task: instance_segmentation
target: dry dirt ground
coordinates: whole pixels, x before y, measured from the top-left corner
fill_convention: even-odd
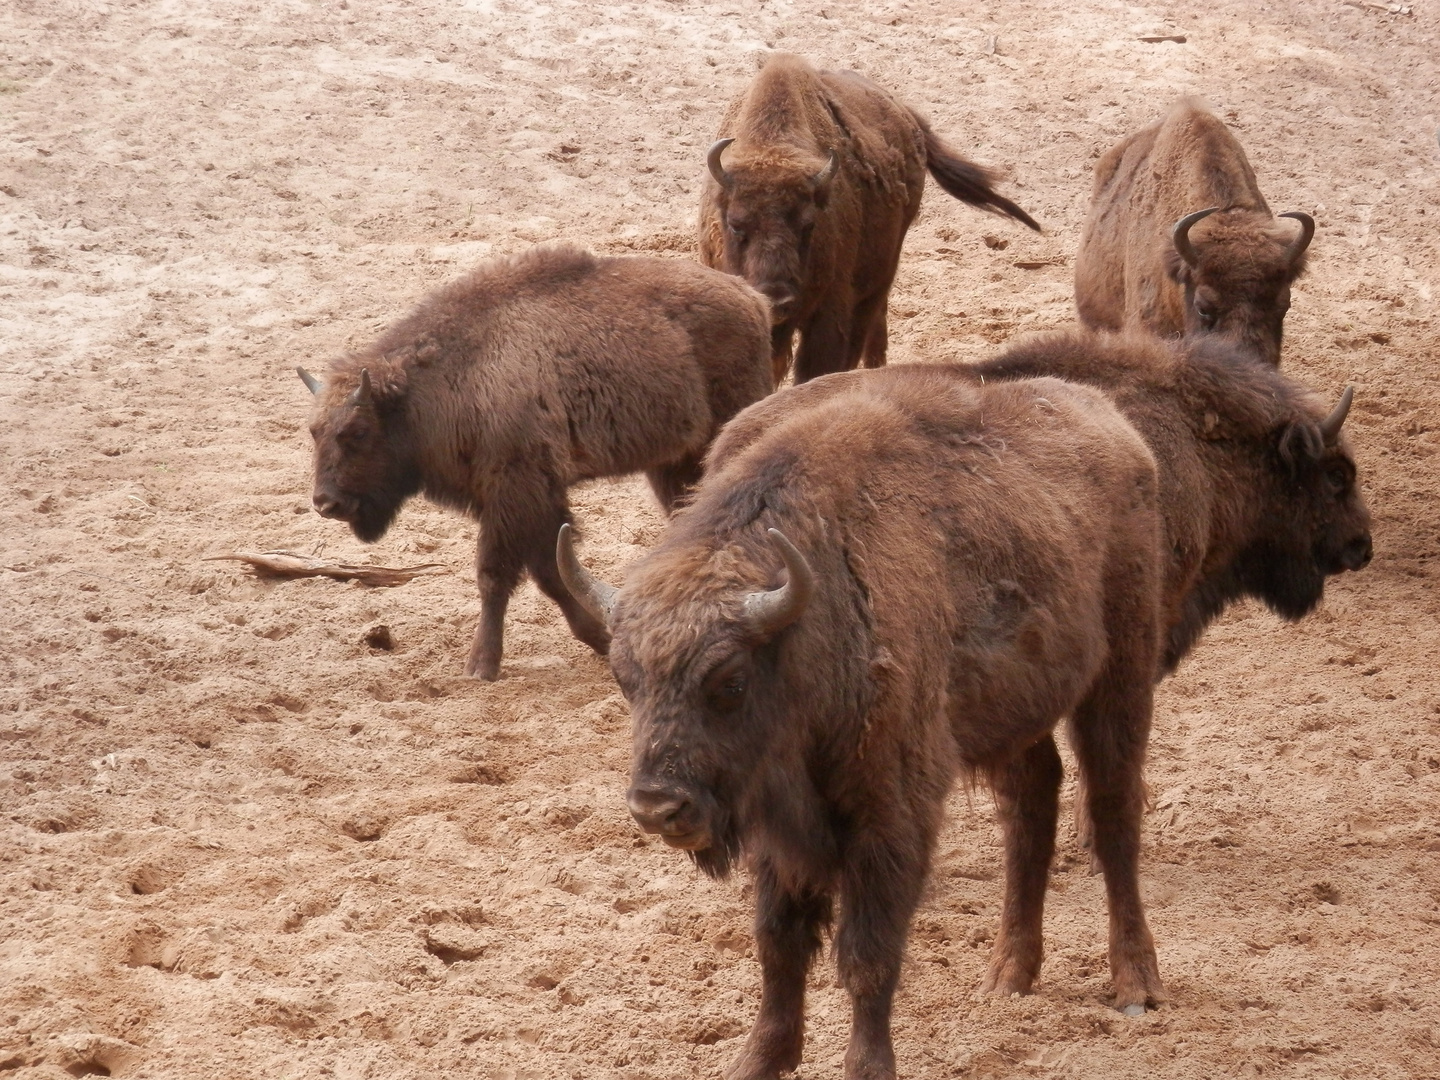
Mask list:
[[[1440,1077],[1440,677],[1437,673],[1437,196],[1440,3],[1397,16],[1327,0],[1141,6],[1102,0],[993,5],[916,2],[252,2],[7,0],[0,9],[0,1072],[8,1077],[626,1078],[717,1076],[755,1013],[758,985],[744,878],[716,885],[633,828],[624,808],[629,717],[605,666],[568,636],[556,610],[527,585],[512,608],[502,681],[486,685],[458,678],[475,616],[471,523],[419,502],[371,549],[309,509],[308,396],[292,372],[369,339],[427,289],[485,256],[552,239],[689,258],[698,179],[719,112],[772,47],[865,72],[918,106],[967,154],[1008,170],[1008,190],[1047,227],[1041,237],[929,191],[891,303],[894,362],[979,359],[1013,336],[1069,322],[1072,258],[1095,156],[1184,93],[1202,94],[1234,125],[1276,210],[1309,209],[1319,220],[1309,276],[1296,291],[1284,366],[1328,394],[1357,385],[1351,431],[1376,519],[1374,565],[1333,583],[1322,611],[1292,627],[1251,606],[1227,616],[1159,695],[1143,875],[1171,1005],[1133,1021],[1109,1009],[1101,890],[1067,839],[1053,878],[1043,979],[1028,999],[974,999],[999,911],[997,831],[988,795],[955,795],[929,895],[916,919],[894,1025],[906,1077]],[[272,584],[206,557],[235,549],[318,546],[348,561],[440,562],[452,572],[391,590],[317,580]],[[643,485],[629,480],[576,493],[588,559],[613,579],[656,538],[662,523]],[[815,972],[805,1078],[839,1077],[849,1012],[827,961]],[[390,652],[361,641],[376,622],[392,629]]]

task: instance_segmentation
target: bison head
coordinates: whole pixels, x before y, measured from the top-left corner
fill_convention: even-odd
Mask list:
[[[687,851],[702,870],[717,878],[727,873],[740,849],[741,822],[752,819],[765,757],[776,754],[776,637],[803,615],[814,590],[814,577],[806,560],[782,533],[772,528],[767,534],[784,568],[784,582],[755,582],[755,576],[770,576],[735,547],[681,553],[679,561],[656,552],[635,568],[624,590],[618,591],[593,579],[575,558],[568,526],[562,526],[557,545],[558,566],[567,588],[611,630],[610,664],[633,715],[632,772],[627,801],[632,816],[646,832],[658,834],[668,845]]]
[[[709,170],[719,188],[716,203],[722,234],[724,270],[741,277],[769,299],[775,326],[791,323],[800,315],[799,306],[809,278],[813,234],[828,202],[839,161],[833,150],[820,168],[803,168],[791,162],[752,162],[728,171],[722,163],[723,152],[735,140],[726,138],[713,143],[707,158]]]
[[[371,543],[384,535],[404,501],[420,489],[418,469],[410,451],[403,406],[403,387],[392,382],[377,386],[367,369],[361,369],[358,378],[341,376],[324,384],[302,368],[297,370],[317,400],[310,429],[314,442],[314,508],[323,516],[348,522],[358,539]]]
[[[1279,364],[1284,318],[1290,306],[1290,285],[1305,269],[1305,253],[1314,234],[1315,222],[1307,213],[1291,212],[1279,216],[1300,221],[1301,233],[1291,240],[1276,232],[1269,218],[1238,210],[1213,220],[1203,241],[1191,240],[1190,228],[1219,209],[1212,207],[1182,217],[1172,229],[1172,246],[1165,251],[1168,275],[1183,289],[1185,335],[1218,334],[1230,336],[1274,367]]]
[[[1274,489],[1254,544],[1238,561],[1243,587],[1284,618],[1294,620],[1308,614],[1322,598],[1325,577],[1347,571],[1358,571],[1368,564],[1372,555],[1370,515],[1359,490],[1354,459],[1340,431],[1353,399],[1353,388],[1347,388],[1336,407],[1324,418],[1303,418],[1287,423],[1274,433]]]

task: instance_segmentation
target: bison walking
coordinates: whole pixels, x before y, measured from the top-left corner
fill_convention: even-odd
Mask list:
[[[493,261],[437,292],[367,349],[334,362],[324,383],[300,370],[317,399],[311,428],[315,444],[314,507],[325,516],[349,522],[356,536],[367,543],[383,536],[406,499],[418,493],[479,519],[477,567],[482,613],[464,671],[490,681],[499,676],[505,608],[524,571],[559,605],[576,637],[604,655],[607,632],[564,588],[553,561],[554,532],[569,519],[566,490],[579,481],[644,471],[667,513],[698,477],[703,454],[721,425],[743,407],[770,393],[769,318],[766,301],[741,281],[690,262],[644,258],[597,258],[571,247],[551,247]]]
[[[611,666],[635,716],[629,807],[637,821],[715,876],[726,874],[743,848],[754,876],[762,994],[758,1019],[729,1078],[769,1078],[797,1067],[802,1055],[805,976],[839,899],[834,953],[854,1009],[846,1077],[893,1077],[890,1013],[909,923],[926,877],[947,791],[960,771],[981,772],[997,790],[1006,836],[1006,912],[984,986],[999,994],[1028,991],[1041,961],[1040,918],[1054,837],[1061,766],[1051,730],[1072,716],[1111,904],[1111,958],[1118,1003],[1140,1009],[1163,994],[1137,883],[1143,762],[1160,641],[1160,529],[1154,460],[1139,436],[1100,392],[1050,379],[981,386],[960,369],[917,366],[831,376],[785,392],[747,410],[718,438],[693,504],[675,516],[657,548],[633,567],[619,593],[587,576],[562,530],[558,557],[567,582],[612,632]]]
[[[932,131],[924,119],[868,79],[852,71],[818,71],[797,55],[775,54],[727,111],[707,160],[711,179],[702,194],[699,223],[700,258],[708,265],[745,278],[771,300],[777,384],[788,368],[794,335],[800,338],[794,366],[797,383],[828,372],[884,365],[887,345],[886,306],[906,233],[919,210],[926,169],[947,192],[971,205],[1001,212],[1037,230],[1039,226],[1022,209],[993,190],[995,174],[959,156]]]
[[[1290,304],[1290,285],[1305,269],[1305,254],[1315,231],[1314,219],[1300,211],[1279,215],[1299,221],[1300,233],[1292,236],[1273,217],[1240,144],[1218,118],[1192,100],[1181,99],[1164,118],[1115,145],[1096,163],[1091,204],[1076,257],[1075,294],[1080,321],[1093,329],[1143,328],[1162,336],[1228,334],[1271,365],[1279,364],[1284,318]]]

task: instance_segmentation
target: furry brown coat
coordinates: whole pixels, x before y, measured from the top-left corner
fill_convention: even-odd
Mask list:
[[[699,253],[706,264],[743,277],[771,299],[777,384],[789,366],[794,336],[801,338],[794,365],[797,383],[827,372],[884,365],[887,341],[886,307],[905,235],[920,206],[926,169],[947,192],[971,205],[1001,212],[1037,230],[1039,226],[1019,207],[993,190],[995,174],[961,157],[932,132],[924,119],[871,81],[852,71],[819,71],[797,55],[775,54],[724,116],[709,156],[709,176],[702,194],[699,223]]]
[[[1075,295],[1080,321],[1093,329],[1143,328],[1161,336],[1227,334],[1272,365],[1279,364],[1284,318],[1290,304],[1290,284],[1302,273],[1315,222],[1307,213],[1281,214],[1301,222],[1296,236],[1273,217],[1240,144],[1220,120],[1197,102],[1182,98],[1164,118],[1115,145],[1096,163],[1092,199],[1076,258]]]
[[[479,519],[477,571],[482,614],[464,671],[489,680],[499,676],[505,606],[524,571],[560,606],[576,636],[603,655],[609,643],[605,628],[576,604],[557,576],[553,556],[554,532],[569,519],[566,488],[583,480],[644,470],[667,513],[698,477],[704,452],[724,421],[772,390],[767,302],[743,282],[687,261],[644,258],[598,258],[562,245],[495,260],[436,292],[370,347],[334,362],[323,384],[305,374],[317,397],[312,425],[315,445],[314,505],[321,514],[345,521],[367,543],[383,535],[407,498],[418,493]]]
[[[1066,715],[1074,719],[1112,905],[1111,953],[1118,1003],[1138,1007],[1163,995],[1137,885],[1141,775],[1160,640],[1160,530],[1154,461],[1144,443],[1103,394],[1051,378],[982,386],[952,369],[912,365],[880,371],[838,374],[782,392],[742,413],[718,438],[692,506],[676,514],[658,546],[632,569],[618,595],[587,579],[562,536],[562,571],[613,630],[611,666],[633,709],[634,735],[629,805],[637,820],[715,875],[725,874],[743,848],[754,876],[756,945],[763,973],[759,1017],[729,1078],[773,1078],[801,1061],[806,972],[839,899],[834,955],[854,1007],[846,1077],[894,1076],[889,1018],[910,918],[926,877],[946,794],[960,770],[979,770],[996,789],[1006,833],[1006,910],[985,985],[998,994],[1027,991],[1041,961],[1040,918],[1055,829],[1061,764],[1050,732]]]

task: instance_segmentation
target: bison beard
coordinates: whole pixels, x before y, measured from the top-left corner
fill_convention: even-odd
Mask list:
[[[1136,433],[1098,392],[1049,379],[980,387],[963,370],[913,365],[882,371],[838,374],[784,391],[743,411],[719,436],[693,504],[675,515],[657,547],[630,570],[618,593],[584,573],[562,529],[556,559],[569,589],[612,630],[611,666],[635,717],[629,807],[642,827],[687,850],[700,837],[711,845],[689,853],[705,873],[723,875],[743,848],[755,882],[755,935],[763,982],[759,1016],[729,1078],[756,1080],[796,1068],[803,1050],[805,977],[838,902],[834,953],[854,1010],[846,1076],[894,1077],[889,1017],[910,918],[919,901],[949,787],[962,768],[992,780],[1005,833],[1007,901],[984,989],[1027,993],[1040,968],[1043,900],[1053,848],[1060,768],[1051,730],[1065,716],[1073,716],[1111,902],[1111,960],[1118,1006],[1137,1010],[1164,997],[1138,891],[1140,776],[1159,644],[1159,530],[1153,459]]]

